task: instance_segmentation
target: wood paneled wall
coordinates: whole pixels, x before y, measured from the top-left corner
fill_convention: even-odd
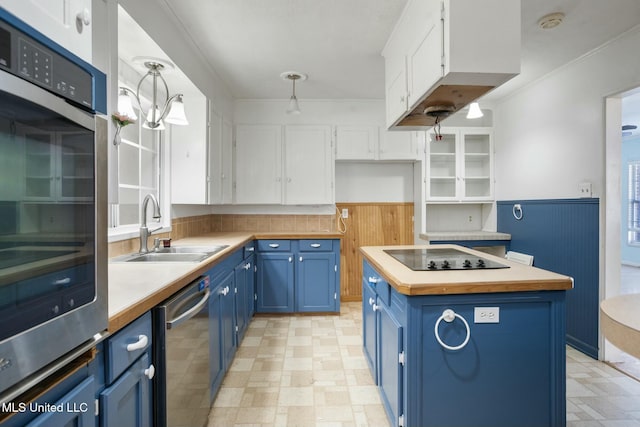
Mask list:
[[[413,244],[413,226],[414,204],[410,203],[336,203],[340,211],[345,208],[349,210],[349,217],[344,219],[347,229],[341,245],[341,301],[360,301],[362,297],[362,257],[359,250],[361,246],[396,245]]]

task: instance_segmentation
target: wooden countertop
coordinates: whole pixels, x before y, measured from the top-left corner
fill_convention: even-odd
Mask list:
[[[629,294],[627,295],[621,295],[603,300],[600,305],[601,330],[605,338],[618,348],[635,357],[640,359],[640,315],[638,309],[640,306],[640,294]]]
[[[344,236],[339,233],[332,233],[314,232],[310,233],[294,232],[278,232],[274,233],[254,232],[223,232],[207,234],[199,237],[192,237],[173,241],[171,246],[196,246],[229,245],[228,247],[202,262],[198,263],[162,262],[155,263],[115,262],[110,262],[108,269],[108,308],[109,316],[108,331],[112,334],[168,298],[232,253],[254,239],[339,239]]]
[[[564,290],[573,288],[573,278],[537,268],[524,265],[485,253],[480,252],[456,245],[405,245],[403,246],[378,246],[360,247],[361,252],[366,260],[370,262],[389,284],[395,288],[399,293],[407,295],[432,295],[507,292],[553,290]],[[414,271],[405,266],[394,258],[384,252],[385,249],[422,249],[425,248],[453,248],[507,265],[508,269],[433,271]]]

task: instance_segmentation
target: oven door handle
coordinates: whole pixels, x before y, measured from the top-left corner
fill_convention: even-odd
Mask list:
[[[208,302],[210,295],[210,290],[207,288],[203,296],[199,302],[191,308],[173,319],[167,320],[166,324],[166,328],[169,329],[175,328],[177,326],[181,323],[195,316]]]

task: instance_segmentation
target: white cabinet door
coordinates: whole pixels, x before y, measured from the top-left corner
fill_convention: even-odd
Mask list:
[[[330,126],[313,125],[285,126],[285,160],[286,182],[285,204],[334,204],[333,183],[333,162]]]
[[[92,31],[91,0],[0,0],[0,5],[14,15],[51,39],[89,63],[92,63]],[[86,25],[78,16],[82,18],[87,17],[90,24]]]
[[[212,108],[211,103],[209,111],[208,161],[207,184],[208,204],[217,204],[221,203],[222,197],[222,174],[221,170],[222,156],[222,116]]]
[[[221,195],[220,204],[231,204],[233,195],[232,190],[232,182],[233,160],[232,162],[233,146],[232,123],[223,116],[222,123],[222,139],[221,162],[220,168],[221,176]]]
[[[407,78],[406,59],[403,55],[401,61],[401,66],[396,68],[387,66],[386,91],[386,125],[388,129],[405,114],[408,108],[407,89]],[[389,74],[390,70],[394,70],[393,74]]]
[[[206,98],[184,97],[190,113],[189,118],[190,124],[186,126],[171,125],[171,203],[176,204],[207,204],[208,147],[207,102]]]
[[[375,159],[378,148],[378,126],[336,126],[336,160],[371,160]]]
[[[441,139],[436,139],[433,129],[429,131],[427,137],[427,174],[426,197],[427,201],[436,202],[472,202],[491,201],[493,197],[493,151],[492,130],[484,128],[441,128]]]
[[[417,149],[416,138],[412,135],[416,132],[408,131],[382,131],[380,136],[379,147],[379,160],[416,160],[418,156],[417,153]]]
[[[234,170],[235,204],[282,204],[282,127],[278,125],[238,125],[236,129],[235,144],[235,166]]]
[[[407,55],[408,97],[408,106],[410,110],[419,102],[422,96],[426,94],[427,90],[443,76],[444,65],[443,52],[443,26],[440,16],[439,10],[435,9],[432,6],[429,11],[424,12],[427,16],[426,20],[421,23],[420,30],[410,46]],[[420,2],[422,7],[426,7],[429,2]]]

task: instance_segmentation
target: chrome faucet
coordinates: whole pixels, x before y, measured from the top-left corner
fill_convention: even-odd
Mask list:
[[[156,198],[153,194],[149,193],[144,199],[142,206],[141,213],[142,221],[140,229],[140,246],[139,253],[143,254],[149,252],[148,245],[148,237],[154,232],[162,228],[162,226],[159,227],[150,231],[147,227],[146,219],[147,217],[147,209],[149,200],[152,200],[153,204],[153,218],[159,220],[161,217],[159,204]]]

